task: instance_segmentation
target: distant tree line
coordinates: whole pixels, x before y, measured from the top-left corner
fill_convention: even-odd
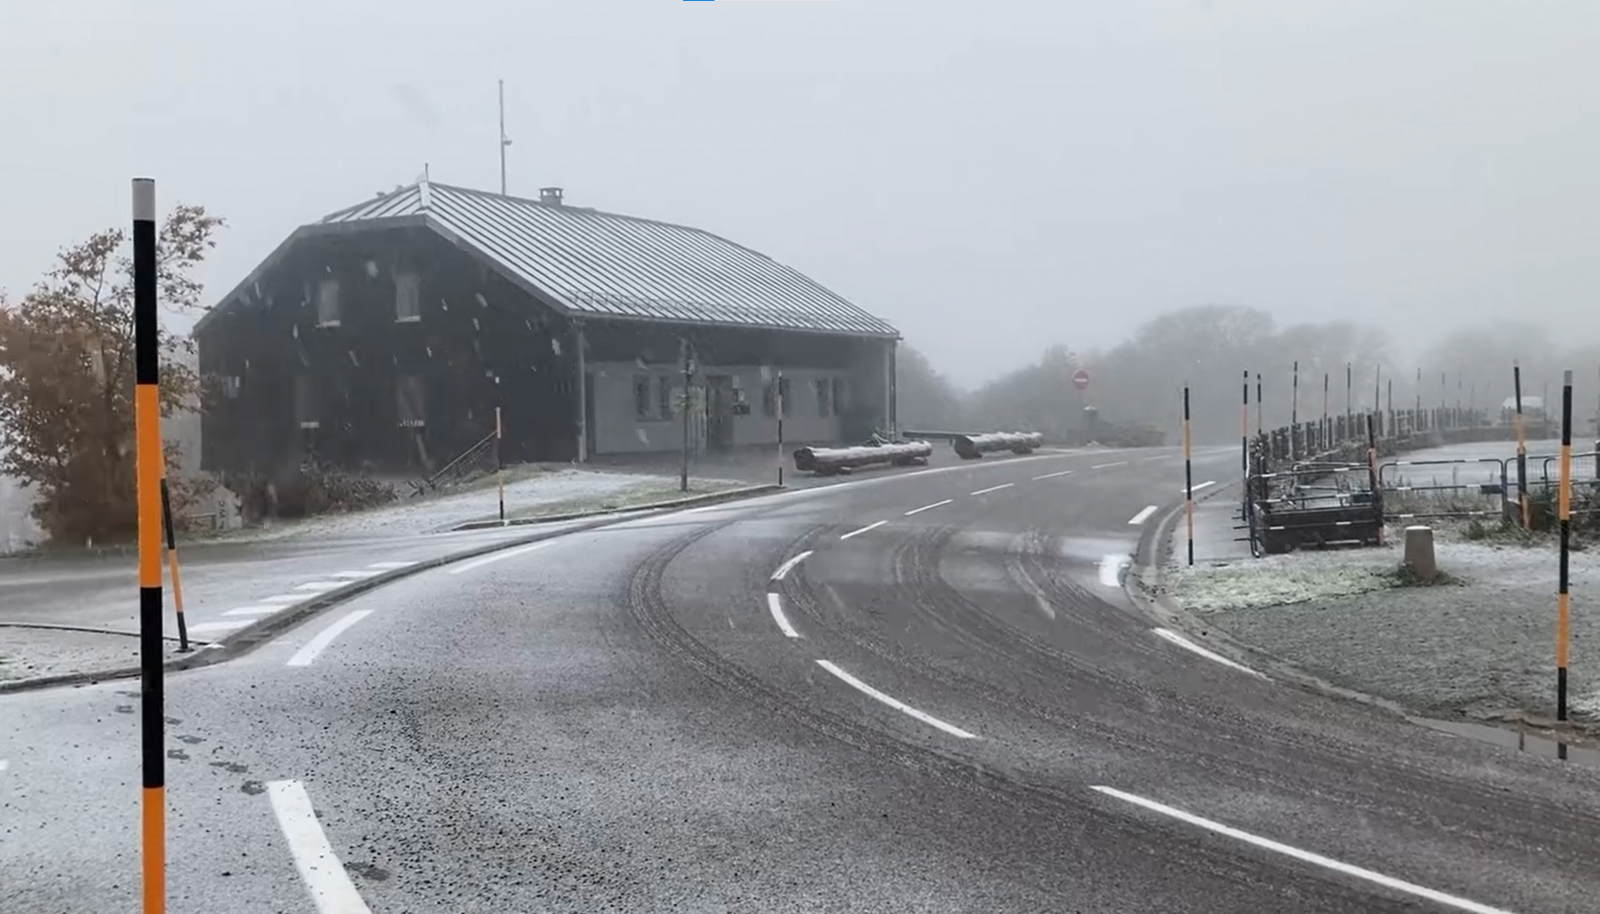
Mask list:
[[[1249,371],[1251,430],[1257,422],[1256,374],[1262,375],[1261,421],[1269,428],[1288,423],[1295,411],[1303,422],[1321,417],[1325,404],[1330,415],[1373,408],[1412,409],[1420,396],[1422,406],[1476,407],[1497,415],[1501,401],[1512,394],[1512,363],[1521,361],[1525,396],[1550,395],[1552,410],[1559,405],[1561,370],[1575,370],[1576,427],[1583,430],[1600,409],[1600,343],[1565,347],[1545,328],[1524,325],[1488,326],[1447,331],[1433,341],[1406,341],[1420,354],[1400,364],[1393,339],[1381,328],[1342,321],[1280,325],[1269,313],[1253,308],[1207,305],[1171,311],[1143,324],[1111,350],[1077,351],[1059,344],[1049,346],[1036,361],[969,391],[961,390],[912,347],[902,347],[898,365],[898,415],[902,429],[1025,429],[1068,438],[1084,427],[1084,406],[1094,406],[1108,431],[1145,430],[1160,434],[1169,445],[1179,440],[1182,387],[1188,383],[1195,441],[1211,443],[1235,442],[1239,436],[1244,372]],[[1080,367],[1090,372],[1091,387],[1080,396],[1070,378]],[[1295,362],[1299,367],[1298,410],[1293,385]]]

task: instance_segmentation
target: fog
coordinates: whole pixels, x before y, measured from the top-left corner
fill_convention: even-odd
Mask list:
[[[0,5],[0,176],[0,288],[25,292],[61,246],[127,217],[127,180],[136,173],[157,177],[162,201],[199,203],[230,220],[205,277],[217,295],[233,285],[298,225],[429,171],[436,180],[488,189],[498,185],[496,79],[506,80],[510,191],[563,185],[569,202],[705,227],[793,265],[893,324],[953,382],[969,389],[1038,358],[1048,344],[1109,352],[1152,316],[1191,305],[1216,304],[1263,310],[1281,325],[1336,319],[1387,330],[1398,365],[1422,362],[1443,330],[1515,318],[1546,329],[1570,347],[1599,339],[1599,184],[1589,175],[1600,154],[1600,8],[1591,3],[1331,2],[1117,2],[888,0],[742,5],[649,0],[590,2],[286,2],[250,9],[190,0]]]

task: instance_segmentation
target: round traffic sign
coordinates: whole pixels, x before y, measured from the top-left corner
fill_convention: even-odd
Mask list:
[[[1089,383],[1089,375],[1087,371],[1083,369],[1079,369],[1073,374],[1072,381],[1074,387],[1080,390],[1086,389]]]

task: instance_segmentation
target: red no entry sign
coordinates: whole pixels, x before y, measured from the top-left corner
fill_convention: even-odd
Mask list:
[[[1074,387],[1080,390],[1086,389],[1089,384],[1089,375],[1086,370],[1080,369],[1073,374],[1072,381]]]

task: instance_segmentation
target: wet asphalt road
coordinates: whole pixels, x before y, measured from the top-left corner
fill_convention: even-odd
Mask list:
[[[307,845],[286,839],[268,784],[299,781],[337,860],[312,861],[350,883],[373,912],[670,911],[1152,911],[1600,911],[1600,773],[1448,736],[1231,669],[1165,641],[1100,569],[1104,558],[1133,551],[1139,511],[1180,496],[1182,463],[1130,454],[1045,455],[799,492],[577,533],[495,562],[428,572],[335,609],[247,657],[169,680],[172,911],[318,912],[291,854]],[[136,910],[138,794],[136,700],[128,683],[0,698],[0,911]],[[306,666],[287,666],[325,628],[366,612]],[[1231,478],[1237,455],[1218,451],[1197,462],[1196,481]],[[773,572],[808,550],[778,583]]]

